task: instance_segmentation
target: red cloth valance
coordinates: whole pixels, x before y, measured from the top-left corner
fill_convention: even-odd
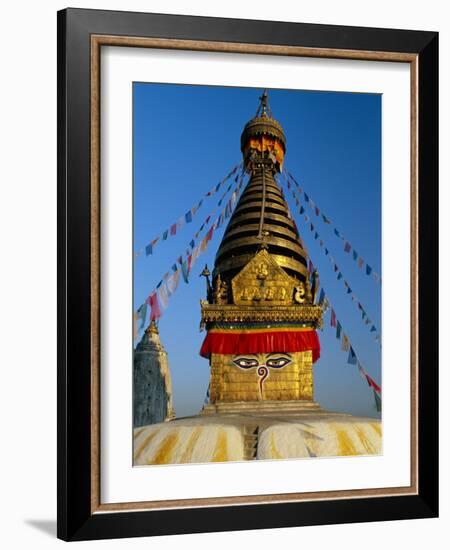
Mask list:
[[[235,331],[225,331],[212,329],[208,333],[203,343],[200,351],[200,355],[207,358],[213,353],[217,354],[236,355],[252,353],[291,352],[299,352],[311,350],[314,363],[320,356],[320,342],[317,334],[315,330],[292,330],[282,331],[278,330],[274,331],[269,330],[265,331],[247,331],[243,332]]]

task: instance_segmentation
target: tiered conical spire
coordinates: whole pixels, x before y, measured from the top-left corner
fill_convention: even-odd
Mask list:
[[[214,277],[220,276],[222,280],[228,282],[248,263],[258,250],[265,247],[278,264],[290,275],[303,282],[308,286],[307,278],[307,255],[288,207],[274,176],[281,171],[286,146],[286,142],[282,127],[279,122],[272,118],[266,91],[260,98],[260,103],[255,117],[247,123],[241,137],[241,146],[246,169],[251,175],[249,183],[245,189],[231,218],[216,256],[214,273]]]

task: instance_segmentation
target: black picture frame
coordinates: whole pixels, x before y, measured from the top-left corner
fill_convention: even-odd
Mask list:
[[[438,33],[430,32],[185,16],[77,9],[58,11],[58,377],[58,537],[65,540],[80,540],[267,528],[436,517],[438,510]],[[422,367],[418,371],[418,494],[401,496],[258,504],[93,513],[91,499],[93,479],[91,452],[91,300],[91,199],[90,192],[91,170],[91,98],[91,35],[127,36],[320,48],[354,51],[400,52],[418,55],[418,310],[418,362]]]

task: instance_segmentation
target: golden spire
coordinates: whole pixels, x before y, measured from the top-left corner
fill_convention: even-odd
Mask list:
[[[245,125],[241,138],[241,148],[246,169],[251,174],[250,180],[241,197],[231,218],[216,256],[213,277],[214,281],[220,273],[222,281],[229,282],[254,256],[261,248],[265,248],[275,260],[287,273],[308,286],[307,261],[307,254],[304,249],[288,207],[275,177],[281,170],[286,149],[286,141],[281,124],[272,117],[272,112],[269,105],[266,89],[260,98],[260,103],[255,116]]]

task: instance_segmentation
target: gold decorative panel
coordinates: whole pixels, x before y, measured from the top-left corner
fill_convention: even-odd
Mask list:
[[[304,284],[291,277],[282,269],[265,249],[263,249],[255,255],[239,273],[234,277],[232,281],[233,303],[237,305],[256,305],[285,306],[294,304],[294,296],[305,295]]]
[[[283,354],[253,354],[243,357],[254,361],[254,367],[241,368],[235,364],[242,356],[212,354],[210,361],[211,368],[210,395],[211,403],[226,402],[238,402],[302,400],[313,400],[313,367],[311,351]],[[280,368],[271,367],[270,359],[277,361],[280,357],[290,357],[290,363]]]

